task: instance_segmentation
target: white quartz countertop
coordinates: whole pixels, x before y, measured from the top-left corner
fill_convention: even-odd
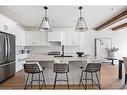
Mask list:
[[[87,63],[96,62],[100,62],[100,60],[94,59],[89,59],[81,57],[74,56],[72,57],[55,57],[51,55],[43,54],[29,54],[26,58],[22,59],[25,61],[54,61],[58,60],[63,61],[87,61]]]
[[[54,56],[50,56],[45,54],[30,54],[23,60],[28,61],[54,61]]]

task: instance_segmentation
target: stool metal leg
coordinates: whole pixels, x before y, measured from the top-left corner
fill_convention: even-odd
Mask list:
[[[82,71],[80,79],[79,86],[80,86],[82,81],[83,71]]]
[[[66,73],[67,82],[68,88],[69,90],[69,85],[68,74]]]
[[[33,79],[33,75],[32,73],[31,82],[31,87],[32,89]]]
[[[42,89],[43,83],[45,88],[46,88],[46,86],[44,74],[42,70],[42,72],[43,82],[41,87]]]
[[[91,81],[92,79],[91,83],[92,81],[92,87],[93,85],[93,73],[91,71]]]
[[[98,84],[99,89],[101,89],[98,76],[96,71],[96,76]]]
[[[127,74],[125,74],[125,86],[126,84],[127,78]]]
[[[53,89],[55,89],[56,84],[57,74],[56,72],[55,78],[54,85]]]
[[[87,73],[86,71],[85,80],[85,89],[87,89]]]
[[[39,89],[41,89],[40,84],[40,73],[38,73],[39,82],[38,80],[39,84]]]
[[[25,90],[27,88],[27,84],[29,77],[29,72],[27,76],[27,77],[24,88]]]

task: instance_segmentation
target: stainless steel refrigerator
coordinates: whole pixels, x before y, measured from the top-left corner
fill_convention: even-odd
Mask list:
[[[12,76],[15,75],[15,36],[14,35],[1,32],[0,33],[0,82],[2,82],[6,80]]]

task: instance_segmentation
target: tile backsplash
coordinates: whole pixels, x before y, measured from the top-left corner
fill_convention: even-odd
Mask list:
[[[16,55],[21,54],[22,54],[22,50],[24,50],[24,46],[16,46]]]
[[[61,46],[25,46],[24,49],[26,49],[30,50],[30,53],[47,53],[53,51],[61,51]],[[76,52],[80,51],[80,47],[76,46],[65,46],[64,50],[65,54],[76,54]]]

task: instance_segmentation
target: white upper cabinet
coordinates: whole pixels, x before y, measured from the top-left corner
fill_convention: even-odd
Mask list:
[[[81,34],[80,32],[74,32],[74,36],[73,45],[76,46],[80,46],[80,42]]]
[[[63,31],[62,34],[62,44],[66,46],[80,46],[80,32],[67,31]]]
[[[15,31],[16,39],[16,46],[25,46],[25,31],[22,29],[24,28],[22,28],[18,25],[16,25],[16,30],[15,28],[16,33]]]
[[[44,32],[31,31],[26,31],[25,34],[25,42],[26,46],[43,46],[54,45],[58,45],[73,46],[80,46],[80,32],[68,31],[62,31],[58,30],[60,31],[46,32],[42,31]]]
[[[32,31],[26,31],[26,36],[25,34],[26,38],[25,36],[26,40],[25,38],[26,42],[26,46],[47,46],[47,32],[42,31],[44,32]]]
[[[61,31],[51,31],[53,32],[48,32],[48,42],[61,42]]]
[[[73,35],[71,34],[74,34],[69,31],[63,31],[62,34],[62,44],[66,46],[73,46]]]

